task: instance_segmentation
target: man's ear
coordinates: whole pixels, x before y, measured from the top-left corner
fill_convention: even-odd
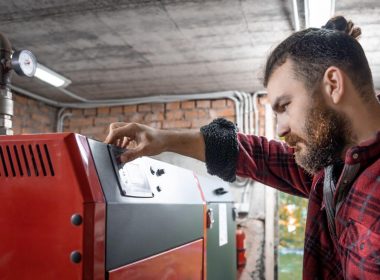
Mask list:
[[[336,104],[340,102],[342,98],[344,91],[344,75],[341,69],[337,67],[333,66],[331,66],[326,69],[323,79],[323,85],[327,96],[333,104]]]

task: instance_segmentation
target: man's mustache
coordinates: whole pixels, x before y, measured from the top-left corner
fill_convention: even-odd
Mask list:
[[[297,146],[295,145],[300,142],[305,143],[304,139],[303,139],[298,136],[294,134],[289,134],[285,136],[285,141],[289,146],[293,147]]]

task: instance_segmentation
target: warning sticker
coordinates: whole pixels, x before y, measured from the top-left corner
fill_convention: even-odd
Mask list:
[[[219,204],[219,246],[222,246],[228,243],[228,239],[227,222],[227,209],[226,204]]]

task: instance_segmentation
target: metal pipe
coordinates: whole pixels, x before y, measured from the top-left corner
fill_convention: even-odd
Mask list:
[[[267,93],[263,91],[258,91],[253,94],[253,107],[255,119],[255,123],[254,132],[257,136],[259,132],[259,113],[257,105],[258,101],[258,97],[261,95],[266,95]]]
[[[68,117],[72,116],[72,113],[64,113],[64,112],[67,108],[64,107],[60,109],[57,114],[57,119],[56,132],[62,132],[63,130],[63,123],[65,118]]]
[[[65,113],[61,115],[57,122],[57,132],[63,132],[63,128],[64,120],[66,117],[71,117],[72,115],[72,113]]]
[[[91,101],[85,98],[79,96],[64,88],[62,88],[58,87],[57,89],[67,95],[73,98],[83,102],[91,102]]]
[[[50,99],[43,97],[29,91],[13,85],[9,85],[10,88],[24,95],[52,106],[60,108],[64,106],[66,104],[58,101],[54,101]]]
[[[248,133],[248,98],[246,94],[244,93],[242,93],[244,102],[243,103],[243,108],[244,106],[243,113],[244,123],[244,127],[243,131],[244,133]]]
[[[293,15],[295,31],[299,31],[301,29],[300,26],[299,14],[298,9],[298,5],[297,0],[292,0]],[[306,17],[306,14],[305,15]]]
[[[236,117],[237,123],[237,127],[243,130],[244,130],[244,100],[243,95],[241,92],[237,91],[233,91],[233,92],[238,100],[240,101],[238,102],[239,108],[239,114],[237,114],[237,119]]]
[[[11,67],[8,66],[11,60],[12,48],[10,43],[8,39],[4,35],[0,33],[0,135],[13,135],[12,124],[12,118],[14,114],[14,103],[12,98],[12,94],[9,87],[11,78]]]
[[[253,113],[254,115],[253,101],[252,94],[249,94],[249,104],[250,108],[249,113],[250,111],[249,116],[250,123],[249,130],[249,134],[253,134],[254,132],[254,126]]]
[[[244,112],[245,116],[245,128],[244,133],[250,134],[253,132],[251,127],[252,127],[253,122],[252,111],[253,113],[252,101],[252,97],[250,93],[241,92],[244,96],[245,100],[244,104],[245,106]]]

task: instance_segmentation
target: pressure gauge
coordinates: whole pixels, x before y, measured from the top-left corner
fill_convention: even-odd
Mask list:
[[[22,76],[33,77],[36,71],[37,66],[37,62],[36,58],[33,54],[33,53],[27,50],[21,50],[19,51],[15,51],[12,56],[12,67],[15,71],[18,74]]]

